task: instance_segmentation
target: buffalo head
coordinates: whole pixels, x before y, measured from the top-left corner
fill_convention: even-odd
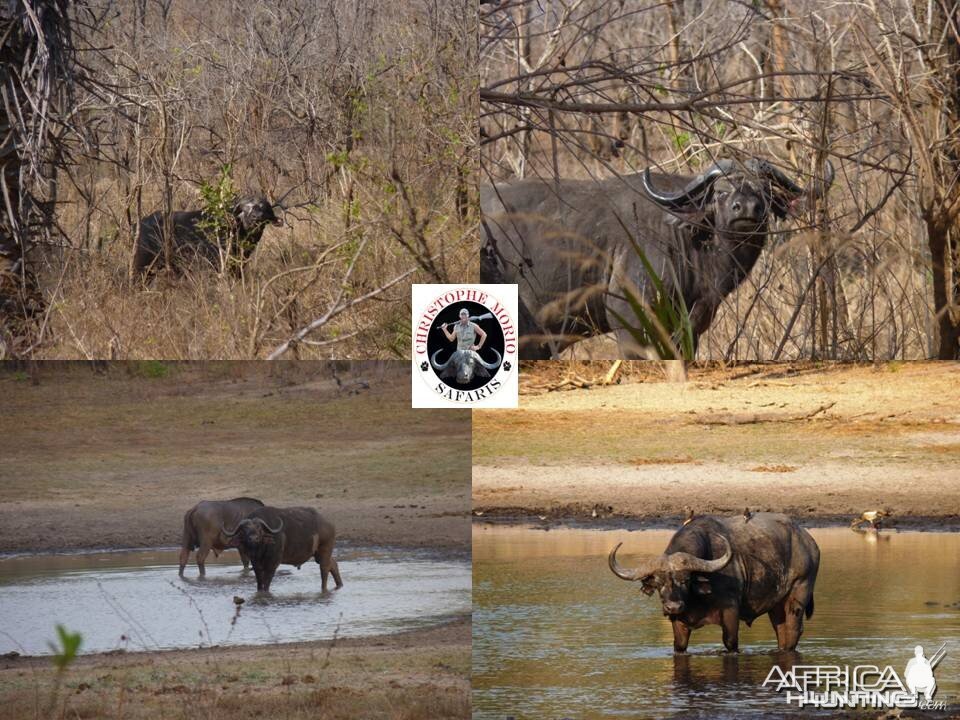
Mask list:
[[[780,170],[764,160],[752,159],[739,166],[731,160],[717,161],[680,190],[667,191],[654,188],[649,168],[642,175],[643,190],[658,205],[681,216],[690,215],[717,234],[729,236],[751,236],[765,234],[770,213],[780,219],[786,217],[794,201],[808,191],[797,185]],[[813,194],[819,196],[824,195],[834,179],[834,167],[827,161],[823,180],[814,187]]]
[[[664,615],[675,616],[684,612],[689,603],[691,594],[702,595],[709,595],[711,591],[710,580],[704,574],[716,572],[724,568],[732,558],[732,551],[728,541],[722,536],[717,536],[723,543],[725,551],[721,557],[711,560],[700,558],[685,552],[675,552],[648,559],[633,570],[624,569],[616,560],[616,553],[622,543],[618,544],[609,554],[608,563],[612,572],[622,579],[630,581],[641,581],[643,592],[649,595],[655,591],[659,593]]]
[[[275,536],[282,531],[284,524],[282,518],[276,528],[271,527],[262,517],[249,517],[240,521],[232,531],[228,531],[225,526],[221,524],[221,533],[230,541],[236,541],[245,548],[254,548],[275,543]]]
[[[274,207],[268,200],[262,198],[258,200],[246,199],[238,201],[233,208],[233,214],[240,228],[247,234],[263,228],[269,224],[278,226],[282,224],[282,220],[275,214]]]
[[[496,355],[496,360],[492,362],[484,361],[477,351],[467,350],[457,350],[443,363],[438,363],[437,358],[442,350],[436,351],[430,359],[431,364],[440,378],[456,376],[456,383],[463,385],[468,384],[473,380],[475,374],[485,378],[500,365],[502,358],[499,352],[491,348],[492,352]]]

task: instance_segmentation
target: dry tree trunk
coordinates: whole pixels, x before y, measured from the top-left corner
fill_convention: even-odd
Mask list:
[[[51,172],[53,161],[60,153],[54,149],[60,129],[56,121],[68,94],[69,65],[72,54],[68,0],[18,0],[0,5],[0,156],[0,357],[29,354],[35,331],[34,320],[43,310],[43,300],[36,281],[27,267],[31,248],[38,235],[49,235],[53,222]]]
[[[951,184],[939,213],[924,213],[932,262],[934,305],[939,332],[938,359],[952,359],[960,357],[960,226],[960,137],[957,132],[960,128],[960,3],[942,0],[932,4],[932,24],[936,32],[935,37],[944,37],[942,60],[944,66],[940,74],[943,85],[942,123],[947,131],[944,140],[943,162],[945,171],[942,182]]]

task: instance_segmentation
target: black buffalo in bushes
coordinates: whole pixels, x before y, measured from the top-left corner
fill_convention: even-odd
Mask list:
[[[172,235],[170,242],[165,242],[166,225],[163,213],[157,211],[141,220],[133,264],[134,274],[139,277],[146,277],[167,265],[167,250],[171,253],[169,259],[171,267],[180,270],[199,261],[220,270],[224,262],[237,275],[259,244],[266,225],[281,225],[283,221],[274,213],[275,206],[265,199],[241,199],[234,206],[225,226],[216,233],[216,223],[203,211],[180,211],[171,213],[169,225]]]
[[[232,530],[222,527],[223,536],[230,538],[236,536],[240,547],[250,560],[256,577],[258,591],[268,591],[274,575],[280,563],[298,567],[312,558],[320,565],[323,592],[327,590],[328,575],[332,573],[337,589],[343,586],[337,563],[333,558],[335,531],[333,524],[323,518],[315,509],[307,507],[277,508],[268,506],[254,510]]]

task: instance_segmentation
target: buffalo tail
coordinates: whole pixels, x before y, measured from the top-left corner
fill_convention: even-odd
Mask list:
[[[194,508],[185,513],[181,548],[191,551],[197,549],[199,545],[195,532],[192,520]]]

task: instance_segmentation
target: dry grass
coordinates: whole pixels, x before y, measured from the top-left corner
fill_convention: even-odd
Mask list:
[[[631,458],[627,460],[628,464],[639,466],[654,465],[696,464],[698,464],[698,461],[688,456],[682,456],[680,457],[660,457],[656,458],[642,457]]]
[[[296,720],[320,717],[336,720],[358,718],[421,720],[467,718],[470,714],[470,624],[462,621],[451,626],[400,636],[338,644],[331,648],[329,643],[150,653],[121,656],[100,655],[81,658],[58,679],[52,664],[41,660],[8,661],[0,671],[0,691],[5,699],[6,716],[20,718],[93,718],[120,717],[146,720],[158,717],[213,720],[269,718]]]

